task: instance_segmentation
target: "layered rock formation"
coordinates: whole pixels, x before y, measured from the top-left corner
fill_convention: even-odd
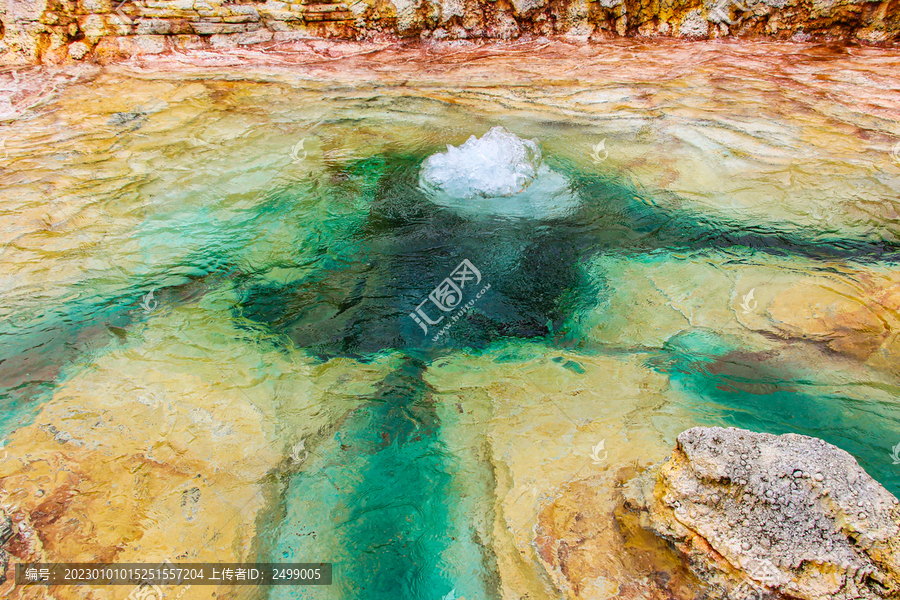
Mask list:
[[[535,541],[543,564],[558,587],[573,599],[601,597],[619,598],[748,600],[801,599],[866,599],[897,598],[900,588],[900,502],[864,472],[849,454],[818,439],[792,434],[778,436],[738,429],[695,427],[680,434],[672,456],[640,474],[627,467],[618,470],[619,494],[609,494],[601,477],[593,477],[569,483],[541,513]]]
[[[804,40],[814,37],[849,38],[870,42],[894,41],[900,34],[900,6],[896,0],[713,0],[702,2],[683,0],[668,3],[613,0],[363,0],[356,1],[326,0],[294,3],[275,1],[238,3],[219,0],[1,0],[0,5],[0,54],[5,62],[56,62],[97,57],[103,59],[135,54],[157,54],[170,50],[225,47],[278,42],[306,37],[371,38],[380,36],[436,39],[513,39],[523,35],[562,35],[598,39],[608,36],[666,36],[691,38],[748,37],[763,36]]]
[[[478,460],[466,458],[464,488],[453,509],[478,527],[478,536],[496,559],[495,569],[502,598],[558,598],[558,589],[566,589],[565,576],[544,567],[555,532],[575,528],[573,536],[584,543],[566,542],[563,554],[569,557],[567,573],[577,580],[578,558],[592,576],[586,575],[580,592],[584,598],[605,598],[634,572],[626,570],[613,542],[618,533],[612,512],[616,496],[616,473],[622,464],[665,456],[675,435],[691,422],[677,393],[667,388],[666,379],[634,358],[535,353],[532,357],[522,356],[530,350],[521,344],[513,344],[481,357],[458,355],[443,360],[426,374],[436,392],[440,418],[452,454],[467,457],[462,448],[478,448]],[[589,455],[602,439],[607,447],[594,459]],[[682,581],[697,583],[691,574],[682,568]],[[677,569],[677,556],[663,563]],[[460,587],[457,593],[468,598],[475,595]],[[496,497],[493,504],[483,500],[488,493]],[[605,578],[596,571],[608,566]],[[634,579],[633,590],[640,589],[640,581]]]
[[[895,598],[900,591],[900,502],[864,472],[849,454],[818,439],[792,434],[778,436],[730,428],[694,428],[680,434],[673,456],[632,481],[625,492],[625,511],[639,511],[642,524],[662,538],[672,542],[689,563],[693,572],[715,590],[725,592],[731,597],[767,597],[853,599]]]

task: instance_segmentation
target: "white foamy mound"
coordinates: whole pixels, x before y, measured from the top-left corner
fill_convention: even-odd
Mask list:
[[[562,175],[553,171],[542,162],[541,150],[537,140],[524,140],[500,126],[490,129],[480,140],[473,136],[458,148],[448,145],[447,152],[431,155],[421,166],[418,182],[430,199],[437,204],[471,215],[490,215],[537,218],[558,218],[570,213],[577,205],[578,199],[569,186],[569,181]]]

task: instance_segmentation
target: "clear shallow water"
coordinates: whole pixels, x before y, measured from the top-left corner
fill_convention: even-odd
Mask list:
[[[896,363],[834,351],[822,336],[777,335],[763,315],[800,280],[856,286],[861,305],[865,280],[893,290],[900,254],[895,206],[900,174],[889,153],[898,101],[874,91],[893,81],[889,56],[811,56],[781,70],[731,48],[721,57],[744,76],[728,76],[723,65],[670,75],[625,71],[594,85],[570,80],[572,65],[541,82],[454,81],[446,74],[395,73],[362,82],[248,73],[229,81],[202,69],[137,76],[121,70],[98,74],[4,127],[2,298],[2,399],[4,434],[29,425],[47,403],[78,412],[84,382],[107,411],[147,404],[150,420],[192,406],[197,452],[216,453],[237,405],[264,415],[256,443],[280,481],[247,520],[257,526],[248,544],[260,559],[333,561],[337,583],[330,588],[272,589],[272,598],[442,598],[453,590],[468,599],[501,597],[511,586],[509,559],[529,519],[567,481],[591,473],[590,447],[606,438],[612,465],[664,458],[679,431],[696,424],[715,424],[818,436],[851,452],[869,473],[897,495],[900,484],[889,450],[900,441]],[[424,158],[496,125],[541,142],[548,165],[569,178],[582,203],[571,215],[547,220],[465,215],[430,202],[415,183]],[[436,342],[408,314],[465,259],[491,288]],[[870,106],[847,105],[840,82],[808,81],[810,64],[830,59],[832,79],[853,78]],[[153,429],[125,442],[152,446],[167,436]],[[739,302],[756,289],[760,314],[745,315]],[[610,154],[595,163],[590,152],[602,138]],[[165,391],[156,385],[159,372],[179,374]],[[179,376],[203,384],[178,387]],[[489,58],[473,65],[492,73]]]

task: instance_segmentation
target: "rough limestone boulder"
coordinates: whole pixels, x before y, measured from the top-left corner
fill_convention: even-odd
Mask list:
[[[695,428],[680,433],[674,454],[626,484],[623,514],[638,515],[642,525],[675,545],[699,579],[709,584],[712,595],[734,599],[797,598],[817,600],[900,598],[900,502],[862,470],[850,454],[819,439],[793,434],[778,436],[731,428]]]

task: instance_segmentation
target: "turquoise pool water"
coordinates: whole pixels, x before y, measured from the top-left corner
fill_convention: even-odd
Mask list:
[[[563,100],[590,90],[567,86],[545,101],[546,114],[512,105],[497,114],[490,100],[445,102],[428,89],[394,89],[375,100],[340,86],[325,91],[280,83],[207,79],[135,84],[129,77],[104,75],[30,120],[9,124],[22,135],[2,171],[7,202],[0,357],[0,407],[4,437],[37,422],[48,404],[79,414],[82,383],[112,411],[141,399],[153,408],[201,402],[216,416],[220,394],[265,416],[256,441],[267,449],[266,501],[244,520],[255,527],[243,555],[261,561],[334,562],[334,586],[266,589],[267,598],[499,599],[521,547],[500,551],[523,538],[515,498],[535,496],[535,512],[564,481],[587,474],[587,431],[603,434],[616,464],[662,459],[679,431],[699,423],[816,436],[846,450],[890,492],[900,494],[900,474],[889,453],[900,440],[900,397],[890,333],[871,333],[828,307],[806,321],[787,321],[776,309],[798,281],[881,282],[875,292],[859,284],[858,305],[874,307],[876,292],[894,289],[900,258],[894,220],[840,205],[824,223],[805,183],[794,188],[768,157],[684,141],[710,128],[711,113],[679,118],[651,110],[626,93],[602,123],[593,110]],[[431,201],[417,181],[426,158],[496,125],[541,143],[546,164],[567,180],[578,206],[560,217],[465,213]],[[814,139],[807,144],[845,172],[839,185],[823,170],[819,187],[836,196],[864,186],[876,201],[900,176],[890,165],[877,174],[840,154],[836,145]],[[150,372],[182,373],[207,387],[159,391]],[[801,137],[814,128],[786,110],[768,119]],[[52,150],[41,143],[44,131],[60,118],[71,128]],[[414,318],[418,306],[434,321],[441,311],[429,294],[440,288],[449,311],[441,323]],[[601,136],[608,138],[609,162],[591,160],[589,151]],[[154,97],[167,99],[137,120],[122,117]],[[783,202],[767,195],[772,188],[797,195],[789,219]],[[593,393],[564,406],[560,393],[581,386]],[[749,208],[736,201],[745,188],[764,190]],[[717,178],[701,172],[706,160],[728,166]],[[97,99],[120,91],[118,105],[100,109]],[[546,431],[529,414],[555,414]],[[106,386],[116,369],[129,390]],[[758,131],[754,143],[785,150]],[[669,163],[653,163],[655,155],[678,155]],[[290,153],[305,138],[303,157]],[[518,454],[542,455],[531,465]],[[644,394],[665,400],[641,405]],[[550,473],[576,466],[566,477]]]

